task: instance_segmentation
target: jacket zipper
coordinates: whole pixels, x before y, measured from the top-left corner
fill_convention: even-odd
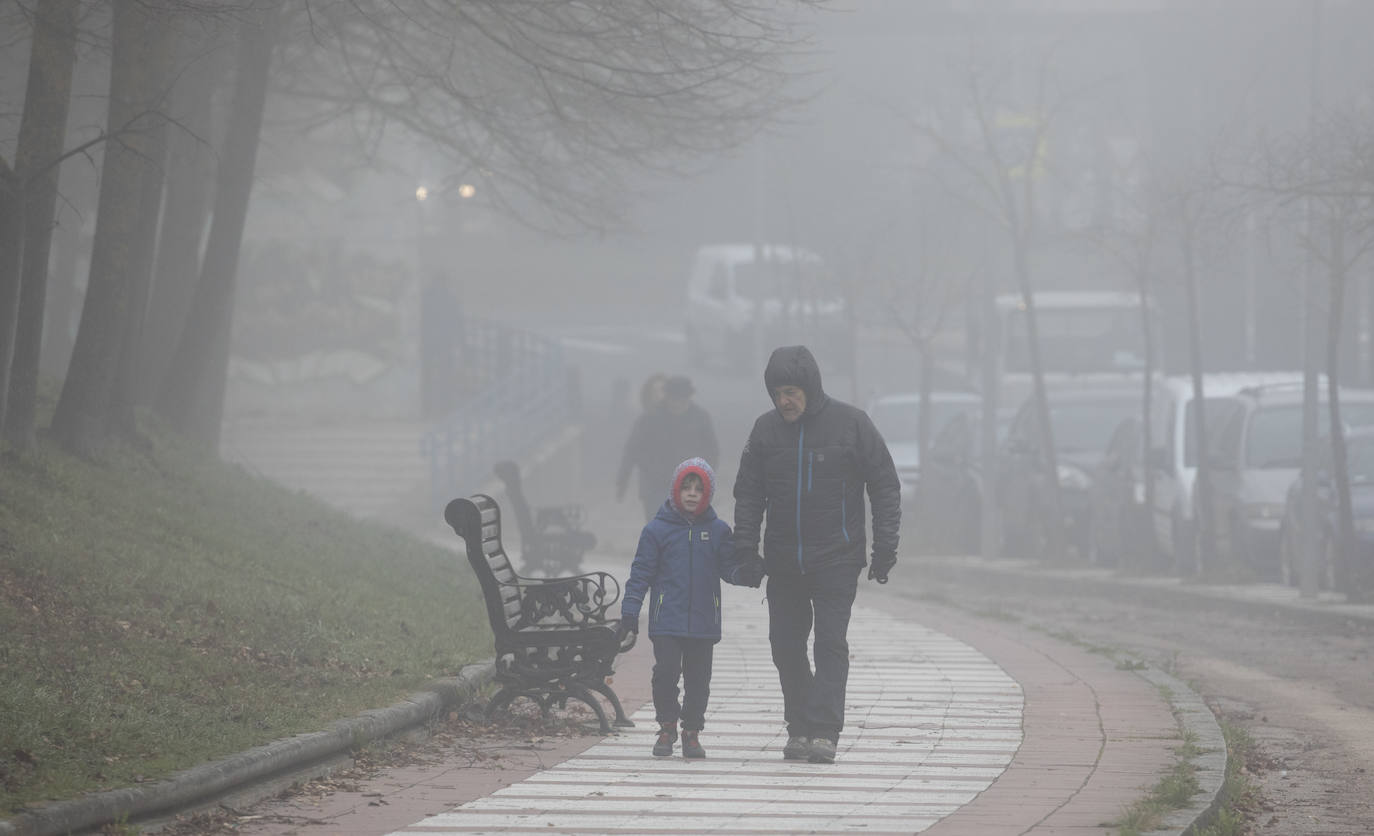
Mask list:
[[[688,533],[689,556],[688,577],[687,575],[688,588],[688,596],[686,618],[686,631],[690,633],[690,619],[692,611],[692,607],[694,571],[694,555],[693,536],[694,530],[689,524]]]
[[[804,433],[805,429],[804,425],[799,428],[797,479],[796,524],[797,550],[797,561],[800,571],[804,573],[801,519],[802,493],[802,467],[804,455]]]

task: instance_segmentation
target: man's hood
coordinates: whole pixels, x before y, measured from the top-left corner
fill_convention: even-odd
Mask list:
[[[774,390],[779,386],[793,385],[802,389],[806,396],[806,407],[803,417],[816,413],[829,401],[823,389],[819,367],[813,355],[805,345],[779,347],[772,352],[764,372],[765,389],[771,402]]]

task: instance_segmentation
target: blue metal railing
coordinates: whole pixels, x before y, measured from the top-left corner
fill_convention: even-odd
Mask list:
[[[435,425],[422,439],[423,451],[429,461],[431,496],[435,508],[442,508],[450,499],[477,491],[488,479],[497,460],[517,458],[546,438],[551,432],[572,422],[575,399],[560,342],[491,321],[467,318],[463,322],[457,386],[458,407]]]

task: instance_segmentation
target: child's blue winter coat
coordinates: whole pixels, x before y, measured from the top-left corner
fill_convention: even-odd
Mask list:
[[[718,517],[710,506],[691,521],[666,501],[642,531],[622,604],[622,615],[638,615],[645,600],[649,602],[648,635],[721,640],[721,579],[734,583],[741,565],[734,560],[731,527]]]

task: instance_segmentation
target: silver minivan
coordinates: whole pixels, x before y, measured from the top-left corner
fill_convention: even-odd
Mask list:
[[[1158,383],[1153,396],[1154,405],[1152,466],[1154,486],[1152,519],[1156,541],[1166,557],[1171,558],[1177,569],[1191,571],[1195,564],[1195,523],[1193,490],[1196,477],[1198,454],[1194,428],[1193,385],[1190,375],[1167,376]],[[1204,396],[1208,399],[1232,396],[1249,386],[1301,383],[1301,372],[1257,372],[1252,373],[1210,373],[1202,375]]]
[[[1301,383],[1248,387],[1232,398],[1236,405],[1209,444],[1213,452],[1209,459],[1213,474],[1213,507],[1216,512],[1219,554],[1230,559],[1233,565],[1263,580],[1279,580],[1282,574],[1280,560],[1280,530],[1288,490],[1300,473],[1303,450],[1303,393]],[[1374,390],[1341,390],[1341,420],[1346,429],[1374,427]],[[1327,438],[1330,418],[1323,385],[1318,414],[1318,434]]]

